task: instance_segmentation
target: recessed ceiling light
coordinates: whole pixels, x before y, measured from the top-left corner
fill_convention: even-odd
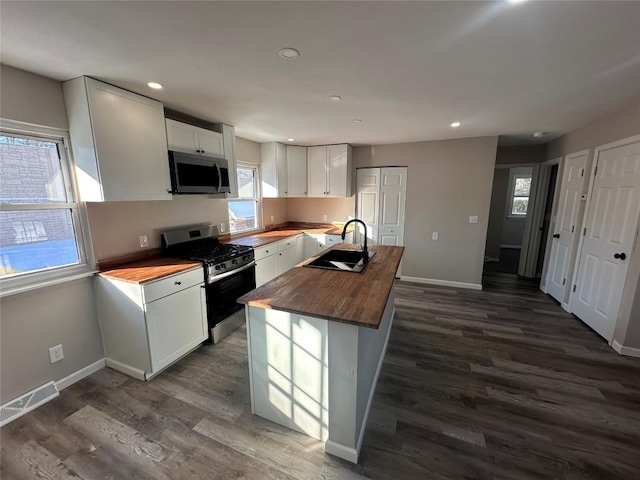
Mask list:
[[[360,119],[354,119],[353,118],[352,123],[362,123],[362,120]]]
[[[332,96],[328,96],[327,99],[333,102],[338,102],[342,100],[342,97],[337,95],[330,95]]]
[[[452,122],[450,126],[454,128],[460,127],[461,125],[461,123],[459,122]]]
[[[535,132],[533,133],[533,137],[539,138],[544,136],[547,135],[547,132],[538,131],[540,132]]]
[[[281,49],[278,53],[278,54],[282,59],[289,60],[297,59],[300,55],[299,51],[293,48],[288,47]]]
[[[162,85],[156,82],[148,82],[147,86],[153,89],[162,89],[163,87]]]
[[[517,4],[526,2],[528,0],[508,0],[510,4]]]
[[[294,138],[289,138],[287,139],[289,142],[293,142],[294,140]]]

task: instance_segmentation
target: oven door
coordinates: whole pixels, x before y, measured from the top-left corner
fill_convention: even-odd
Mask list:
[[[222,275],[218,278],[214,277],[213,282],[206,285],[207,313],[209,327],[213,328],[220,323],[240,310],[245,306],[237,303],[237,299],[252,290],[256,288],[255,275],[255,264],[251,263],[236,270]]]

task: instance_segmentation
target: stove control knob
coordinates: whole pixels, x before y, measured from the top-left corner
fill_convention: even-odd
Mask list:
[[[215,270],[220,270],[220,265],[215,265]]]
[[[233,259],[235,260],[232,260],[232,264],[235,264],[233,265],[237,264],[237,260]]]

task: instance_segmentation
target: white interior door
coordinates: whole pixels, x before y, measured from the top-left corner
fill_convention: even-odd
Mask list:
[[[399,246],[403,244],[406,195],[407,167],[389,167],[381,169],[380,186],[380,210],[378,234],[378,242],[383,245]]]
[[[576,291],[571,300],[571,310],[580,318],[609,342],[612,338],[618,313],[632,246],[636,234],[640,207],[640,141],[636,140],[634,143],[602,150],[597,153],[596,172],[587,215],[586,229],[579,261]]]
[[[560,192],[559,203],[556,219],[553,229],[551,252],[546,284],[547,292],[563,305],[568,281],[567,277],[573,252],[580,202],[580,198],[583,191],[588,152],[584,151],[577,154],[566,156]]]
[[[377,243],[379,222],[380,186],[381,168],[362,168],[357,170],[357,218],[361,219],[367,225],[368,243],[372,245]],[[354,237],[356,243],[364,243],[361,226],[356,225],[356,234]]]

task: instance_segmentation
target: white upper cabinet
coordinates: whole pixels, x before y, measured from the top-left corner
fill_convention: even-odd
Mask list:
[[[307,197],[307,148],[305,147],[287,145],[287,197]]]
[[[97,201],[166,200],[172,199],[168,159],[163,105],[157,101],[83,76],[62,83],[66,108],[69,119],[71,141],[81,201]]]
[[[168,146],[169,150],[215,157],[225,157],[223,134],[180,122],[166,118],[166,133]]]
[[[347,197],[351,196],[351,147],[345,144],[343,145],[337,145],[310,147],[308,149],[308,196],[313,197]]]
[[[275,142],[261,144],[261,165],[262,187],[262,194],[263,198],[275,198],[287,196],[287,149],[285,145]]]
[[[323,197],[327,196],[327,181],[328,177],[327,166],[327,146],[316,146],[308,148],[308,197]]]
[[[224,158],[228,161],[230,193],[226,194],[226,198],[238,198],[237,181],[237,163],[235,153],[235,128],[226,124],[222,124],[222,133],[224,149]]]

